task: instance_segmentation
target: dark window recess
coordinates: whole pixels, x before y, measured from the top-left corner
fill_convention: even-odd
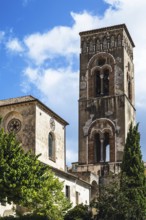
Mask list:
[[[96,135],[95,133],[94,140],[95,156],[95,163],[96,163],[100,162],[101,156],[101,149],[100,136],[98,132]]]
[[[55,160],[55,142],[54,137],[52,133],[49,133],[48,140],[48,153],[49,159],[53,160],[54,162]]]
[[[103,83],[103,94],[105,95],[109,95],[109,70],[105,70],[104,72]]]
[[[103,66],[106,62],[107,61],[103,58],[100,58],[98,61],[98,65],[101,66]]]
[[[98,71],[96,74],[96,96],[99,96],[101,93],[101,83],[100,74]]]
[[[66,197],[70,200],[70,186],[66,185],[65,188],[65,193]]]

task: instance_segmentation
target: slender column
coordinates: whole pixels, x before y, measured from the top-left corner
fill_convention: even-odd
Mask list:
[[[100,162],[101,162],[105,161],[103,159],[103,147],[104,139],[102,138],[100,139],[101,145],[101,155]]]
[[[101,95],[103,95],[103,73],[100,74],[101,84]]]

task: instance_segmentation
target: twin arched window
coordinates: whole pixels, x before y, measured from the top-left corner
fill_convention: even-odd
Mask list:
[[[102,139],[99,134],[100,133],[96,133],[94,137],[94,145],[95,159],[95,163],[103,162],[107,162],[110,161],[110,148],[109,133],[105,132],[107,133],[104,133]]]
[[[55,142],[54,135],[51,133],[49,133],[48,138],[48,153],[49,159],[53,160],[54,162],[55,160]]]

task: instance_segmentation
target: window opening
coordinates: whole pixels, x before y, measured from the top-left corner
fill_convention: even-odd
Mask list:
[[[131,83],[129,79],[128,84],[128,97],[131,101]]]
[[[101,149],[100,136],[98,132],[96,135],[95,133],[94,140],[95,156],[95,163],[96,163],[100,162],[101,156]]]
[[[70,186],[66,185],[65,188],[65,193],[66,197],[70,200]]]
[[[99,66],[103,66],[106,62],[107,61],[103,58],[99,58],[101,59],[98,59],[97,65]]]
[[[104,72],[103,83],[103,94],[105,95],[109,95],[109,70],[105,70]]]
[[[101,93],[101,85],[100,72],[98,72],[100,71],[96,72],[96,96],[99,96]]]
[[[49,133],[49,139],[48,137],[49,141],[48,139],[49,145],[48,143],[49,147],[48,145],[49,148],[48,151],[49,155],[48,155],[50,159],[54,160],[55,158],[55,147],[54,138],[52,133]]]

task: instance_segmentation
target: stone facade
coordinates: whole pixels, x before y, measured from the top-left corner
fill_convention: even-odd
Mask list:
[[[135,120],[134,95],[134,78],[133,55],[133,50],[134,44],[125,25],[125,24],[83,32],[80,33],[81,41],[80,68],[80,85],[79,108],[79,165],[88,164],[99,164],[103,162],[121,162],[123,154],[123,149],[125,142],[129,123]],[[106,147],[109,146],[109,156],[106,148]]]
[[[42,103],[37,99],[31,96],[27,96],[23,97],[15,98],[4,100],[0,100],[0,115],[2,118],[2,122],[1,126],[5,129],[6,132],[14,132],[21,143],[25,151],[31,150],[35,155],[42,154],[39,158],[42,162],[50,166],[57,177],[64,183],[64,187],[63,191],[73,204],[74,207],[76,204],[83,203],[89,205],[90,201],[90,193],[91,185],[83,180],[74,175],[67,172],[66,169],[66,145],[65,147],[66,139],[66,127],[68,123],[58,115]],[[0,205],[0,215],[2,216],[12,214],[12,206],[5,205]]]
[[[80,33],[81,43],[80,66],[79,111],[79,159],[78,163],[73,163],[71,172],[77,175],[92,184],[91,196],[93,199],[96,187],[99,183],[99,178],[103,178],[103,176],[107,176],[109,172],[115,173],[119,173],[120,169],[120,164],[122,160],[124,147],[129,126],[131,122],[135,122],[135,113],[134,76],[133,51],[134,44],[125,24],[119,25],[104,28],[82,32]],[[90,177],[95,176],[94,180]]]
[[[42,103],[38,100],[31,96],[20,97],[20,98],[4,100],[0,101],[0,114],[2,118],[2,125],[6,131],[12,130],[15,131],[15,127],[19,127],[16,133],[17,137],[21,142],[23,147],[26,151],[30,150],[37,155],[41,153],[40,160],[43,162],[58,169],[65,170],[65,140],[66,126],[68,123],[66,122]],[[48,136],[51,132],[54,137],[55,143],[55,147],[54,158],[49,158],[49,143]],[[54,125],[51,128],[51,120],[53,120]]]

